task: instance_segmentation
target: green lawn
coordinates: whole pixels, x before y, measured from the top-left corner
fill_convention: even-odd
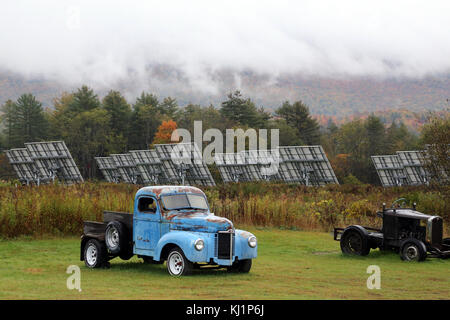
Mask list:
[[[144,265],[141,259],[133,258],[127,262],[117,259],[112,260],[110,269],[88,270],[79,259],[79,238],[72,238],[37,240],[25,239],[0,242],[0,299],[268,299],[450,299],[450,260],[429,259],[422,263],[409,263],[401,261],[397,254],[374,251],[367,257],[345,257],[341,255],[338,242],[333,241],[331,234],[321,233],[248,228],[259,238],[259,251],[250,274],[230,274],[223,270],[201,270],[188,277],[173,278],[168,275],[164,265]],[[71,264],[79,265],[81,269],[81,292],[66,289],[66,269]],[[369,290],[366,286],[368,275],[365,271],[369,265],[378,265],[381,269],[381,290]]]

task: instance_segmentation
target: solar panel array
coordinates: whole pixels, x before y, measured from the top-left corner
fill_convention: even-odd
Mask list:
[[[169,180],[166,175],[164,170],[163,165],[157,154],[156,150],[136,150],[132,151],[129,151],[135,163],[137,170],[141,177],[142,183],[147,184],[168,184]]]
[[[280,176],[278,170],[279,165],[280,161],[278,148],[274,150],[254,150],[242,151],[243,157],[245,161],[246,166],[249,170],[250,181],[259,181],[280,180]]]
[[[223,182],[227,183],[232,182],[245,182],[252,181],[252,176],[254,176],[253,170],[256,170],[257,167],[251,166],[246,163],[244,155],[241,153],[216,153],[214,158],[220,174],[222,178]]]
[[[416,185],[427,184],[429,180],[429,176],[424,167],[425,162],[424,159],[424,151],[397,151],[397,155],[399,158],[400,162],[403,166],[408,180],[408,185]]]
[[[399,186],[408,184],[404,170],[404,168],[400,161],[399,157],[396,155],[382,155],[380,156],[372,156],[372,161],[376,169],[380,179],[382,185],[386,187],[393,186]]]
[[[155,149],[163,165],[164,170],[167,175],[167,177],[171,183],[180,184],[211,186],[215,186],[215,183],[210,172],[203,159],[202,154],[198,147],[195,143],[180,143],[176,144],[159,144],[155,145]]]
[[[100,170],[105,178],[108,182],[118,183],[120,181],[121,177],[121,176],[118,170],[112,157],[95,157],[95,159]]]
[[[139,174],[135,163],[131,154],[126,152],[125,154],[111,154],[110,156],[113,160],[118,172],[120,175],[122,181],[128,183],[135,184],[139,182]]]
[[[298,183],[306,185],[310,185],[319,186],[331,183],[338,184],[338,181],[330,164],[321,146],[288,146],[270,150],[254,150],[244,151],[234,154],[216,154],[215,160],[222,178],[225,183],[229,182],[248,181],[282,181],[288,183]]]
[[[6,151],[6,155],[9,161],[16,173],[22,183],[30,184],[30,183],[35,181],[38,177],[37,171],[33,161],[30,156],[26,148],[19,148]]]
[[[179,143],[177,144],[159,144],[155,145],[155,149],[147,150],[132,150],[124,154],[113,154],[108,157],[102,157],[96,158],[99,167],[107,181],[116,182],[122,181],[128,183],[137,183],[149,185],[172,184],[214,186],[215,183],[210,172],[203,159],[201,152],[195,143]],[[115,170],[119,173],[119,179],[112,179],[111,174]],[[113,160],[107,164],[105,163],[108,158]]]
[[[279,147],[280,159],[280,168],[279,170],[282,180],[286,182],[300,183],[306,185],[320,186],[328,184],[339,184],[339,183],[322,147],[319,145],[317,146],[295,146]]]
[[[32,182],[38,185],[42,183],[58,180],[66,184],[71,184],[79,182],[83,182],[83,178],[80,173],[67,147],[63,141],[48,141],[46,142],[35,142],[25,143],[25,148],[13,149],[7,151],[7,156],[21,182],[28,184]]]
[[[371,156],[372,160],[382,185],[386,187],[392,186],[409,185],[419,185],[428,184],[430,180],[430,174],[427,172],[425,164],[426,150],[420,151],[397,151],[395,155]]]

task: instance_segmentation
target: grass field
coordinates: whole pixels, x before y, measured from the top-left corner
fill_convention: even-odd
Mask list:
[[[168,275],[164,265],[143,265],[142,260],[135,257],[128,261],[117,259],[112,260],[110,269],[88,270],[79,259],[79,238],[27,239],[6,240],[0,241],[0,299],[202,299],[450,299],[450,260],[429,259],[422,263],[409,263],[401,261],[397,254],[374,251],[367,257],[345,257],[341,255],[338,242],[333,241],[331,235],[326,233],[247,228],[259,238],[259,251],[250,274],[230,274],[222,270],[201,270],[188,277],[173,278]],[[74,264],[81,267],[81,292],[67,289],[66,284],[67,277],[66,270],[68,266]],[[369,275],[365,272],[369,265],[378,265],[381,269],[381,289],[367,290],[366,282]]]

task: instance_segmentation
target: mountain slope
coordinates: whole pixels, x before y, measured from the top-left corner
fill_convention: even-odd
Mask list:
[[[120,90],[131,104],[143,90],[155,93],[160,97],[170,96],[175,97],[181,107],[189,103],[219,106],[229,92],[238,89],[246,96],[251,97],[258,106],[263,106],[269,110],[275,110],[285,100],[302,100],[309,105],[313,114],[331,116],[340,119],[360,114],[365,114],[376,111],[381,112],[388,110],[406,110],[421,113],[428,110],[443,110],[449,108],[450,88],[450,74],[420,79],[381,79],[363,78],[335,79],[304,77],[300,75],[286,75],[275,78],[250,72],[235,73],[224,71],[208,75],[211,86],[206,89],[200,84],[191,82],[186,76],[169,67],[160,66],[149,69],[147,77],[132,77],[116,81],[111,86],[90,84],[102,98],[110,89]],[[52,107],[52,99],[58,96],[64,91],[73,91],[82,84],[69,85],[62,82],[40,78],[29,78],[6,72],[0,72],[0,103],[2,104],[8,99],[16,99],[20,94],[31,92],[47,107]]]

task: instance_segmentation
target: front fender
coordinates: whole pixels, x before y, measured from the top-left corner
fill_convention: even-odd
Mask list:
[[[251,248],[248,244],[248,238],[252,236],[255,236],[251,233],[243,230],[236,229],[235,232],[235,254],[238,258],[239,260],[252,259],[256,258],[257,256],[257,252],[258,244],[255,248]]]
[[[207,239],[200,234],[192,232],[184,231],[172,231],[165,234],[160,238],[156,247],[153,259],[160,262],[161,257],[161,253],[166,245],[175,245],[179,247],[183,252],[187,259],[192,262],[206,262],[208,257]],[[198,251],[194,248],[194,244],[197,239],[202,239],[205,243],[205,247],[202,251]]]

